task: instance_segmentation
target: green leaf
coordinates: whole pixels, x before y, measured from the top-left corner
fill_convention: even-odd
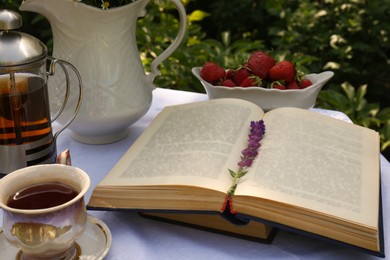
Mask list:
[[[341,86],[341,87],[344,91],[344,92],[349,100],[352,101],[354,100],[355,96],[355,90],[353,86],[349,83],[348,82],[344,82]]]
[[[236,172],[235,172],[230,169],[228,169],[228,170],[230,174],[233,178],[236,178],[236,174],[237,176]]]
[[[390,107],[386,107],[388,108],[385,108],[378,112],[377,117],[379,119],[383,122],[389,122],[390,120]]]
[[[381,146],[381,150],[383,151],[387,149],[388,148],[390,148],[390,140],[386,141],[384,141]]]
[[[359,99],[363,99],[367,92],[367,84],[363,85],[358,88],[358,93],[357,91],[356,97]]]
[[[244,176],[248,171],[242,171],[240,170],[237,174],[237,178],[240,178]]]
[[[210,15],[210,14],[207,13],[203,11],[199,10],[196,10],[191,13],[191,14],[187,16],[188,21],[191,22],[201,21],[206,17]]]
[[[366,95],[367,91],[367,85],[363,85],[359,87],[358,90],[356,94],[355,102],[356,110],[359,111],[363,109],[363,108],[367,103],[367,102],[364,97]]]
[[[348,105],[349,101],[345,96],[338,92],[331,90],[325,90],[320,92],[318,98],[324,102],[328,103],[331,106],[337,109],[337,110],[344,111]]]

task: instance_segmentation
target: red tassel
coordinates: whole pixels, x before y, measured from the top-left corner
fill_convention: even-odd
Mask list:
[[[230,206],[230,212],[234,215],[238,213],[238,211],[234,211],[233,208],[233,200],[231,199],[229,200]]]
[[[225,200],[222,206],[221,211],[222,212],[224,212],[225,211],[228,204],[228,202],[230,199],[228,195],[226,195]]]
[[[233,202],[232,198],[231,198],[227,195],[226,194],[225,200],[222,206],[221,211],[221,212],[225,212],[225,211],[229,205],[229,210],[232,215],[233,213],[233,215],[238,213],[238,211],[234,211],[233,208]]]

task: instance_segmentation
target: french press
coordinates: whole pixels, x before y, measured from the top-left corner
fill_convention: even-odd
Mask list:
[[[9,10],[0,10],[0,177],[20,168],[32,165],[50,163],[54,163],[57,157],[56,144],[57,137],[75,118],[80,107],[82,96],[82,81],[79,73],[75,67],[68,62],[48,56],[47,48],[41,41],[30,35],[13,30],[22,27],[22,19],[19,13]],[[58,64],[65,74],[64,93],[64,100],[62,106],[55,115],[51,116],[47,83],[48,77],[53,75]],[[77,76],[79,93],[74,112],[65,124],[53,135],[52,123],[63,111],[68,101],[70,88],[69,76],[67,68],[71,68]]]

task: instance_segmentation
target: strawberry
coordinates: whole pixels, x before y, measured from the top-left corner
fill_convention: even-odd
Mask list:
[[[300,89],[300,88],[297,82],[295,81],[293,81],[287,84],[287,89]]]
[[[202,68],[200,72],[200,76],[206,81],[212,84],[213,83],[220,80],[225,77],[226,74],[225,69],[220,66],[216,63],[212,62],[206,62],[202,67]]]
[[[241,84],[243,80],[250,76],[250,71],[246,68],[244,66],[240,66],[234,73],[233,75],[233,79],[236,84],[239,85]]]
[[[271,88],[282,90],[285,90],[287,88],[283,85],[275,85]]]
[[[221,86],[232,87],[236,86],[236,84],[233,80],[229,79],[226,79],[222,81]]]
[[[286,86],[285,86],[281,83],[277,81],[275,83],[274,81],[271,85],[271,88],[282,90],[285,90],[286,88]]]
[[[240,87],[244,87],[257,86],[261,86],[261,79],[255,76],[249,76],[243,80],[240,85]]]
[[[311,81],[307,79],[303,79],[300,84],[300,88],[303,89],[308,87],[312,85],[312,82]]]
[[[270,67],[269,74],[269,78],[273,81],[279,81],[284,80],[287,84],[294,81],[295,79],[296,74],[296,70],[294,64],[291,62],[286,60],[284,61],[278,62],[278,63],[271,68]]]
[[[234,71],[233,69],[230,69],[226,71],[226,73],[225,78],[228,79],[232,79]]]
[[[256,51],[251,54],[248,60],[248,67],[252,72],[255,75],[259,77],[264,80],[268,77],[268,75],[269,69],[275,65],[275,61],[271,56],[266,53],[262,51]]]

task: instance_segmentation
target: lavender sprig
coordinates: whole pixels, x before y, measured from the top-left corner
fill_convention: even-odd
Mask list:
[[[252,121],[250,124],[250,132],[248,136],[248,146],[241,152],[242,154],[241,159],[238,163],[239,168],[236,172],[228,168],[230,174],[233,178],[232,184],[227,193],[228,197],[231,198],[235,191],[238,183],[238,179],[244,176],[248,171],[248,167],[250,167],[257,156],[258,155],[258,151],[261,145],[260,143],[265,133],[265,127],[263,119],[258,121]]]

